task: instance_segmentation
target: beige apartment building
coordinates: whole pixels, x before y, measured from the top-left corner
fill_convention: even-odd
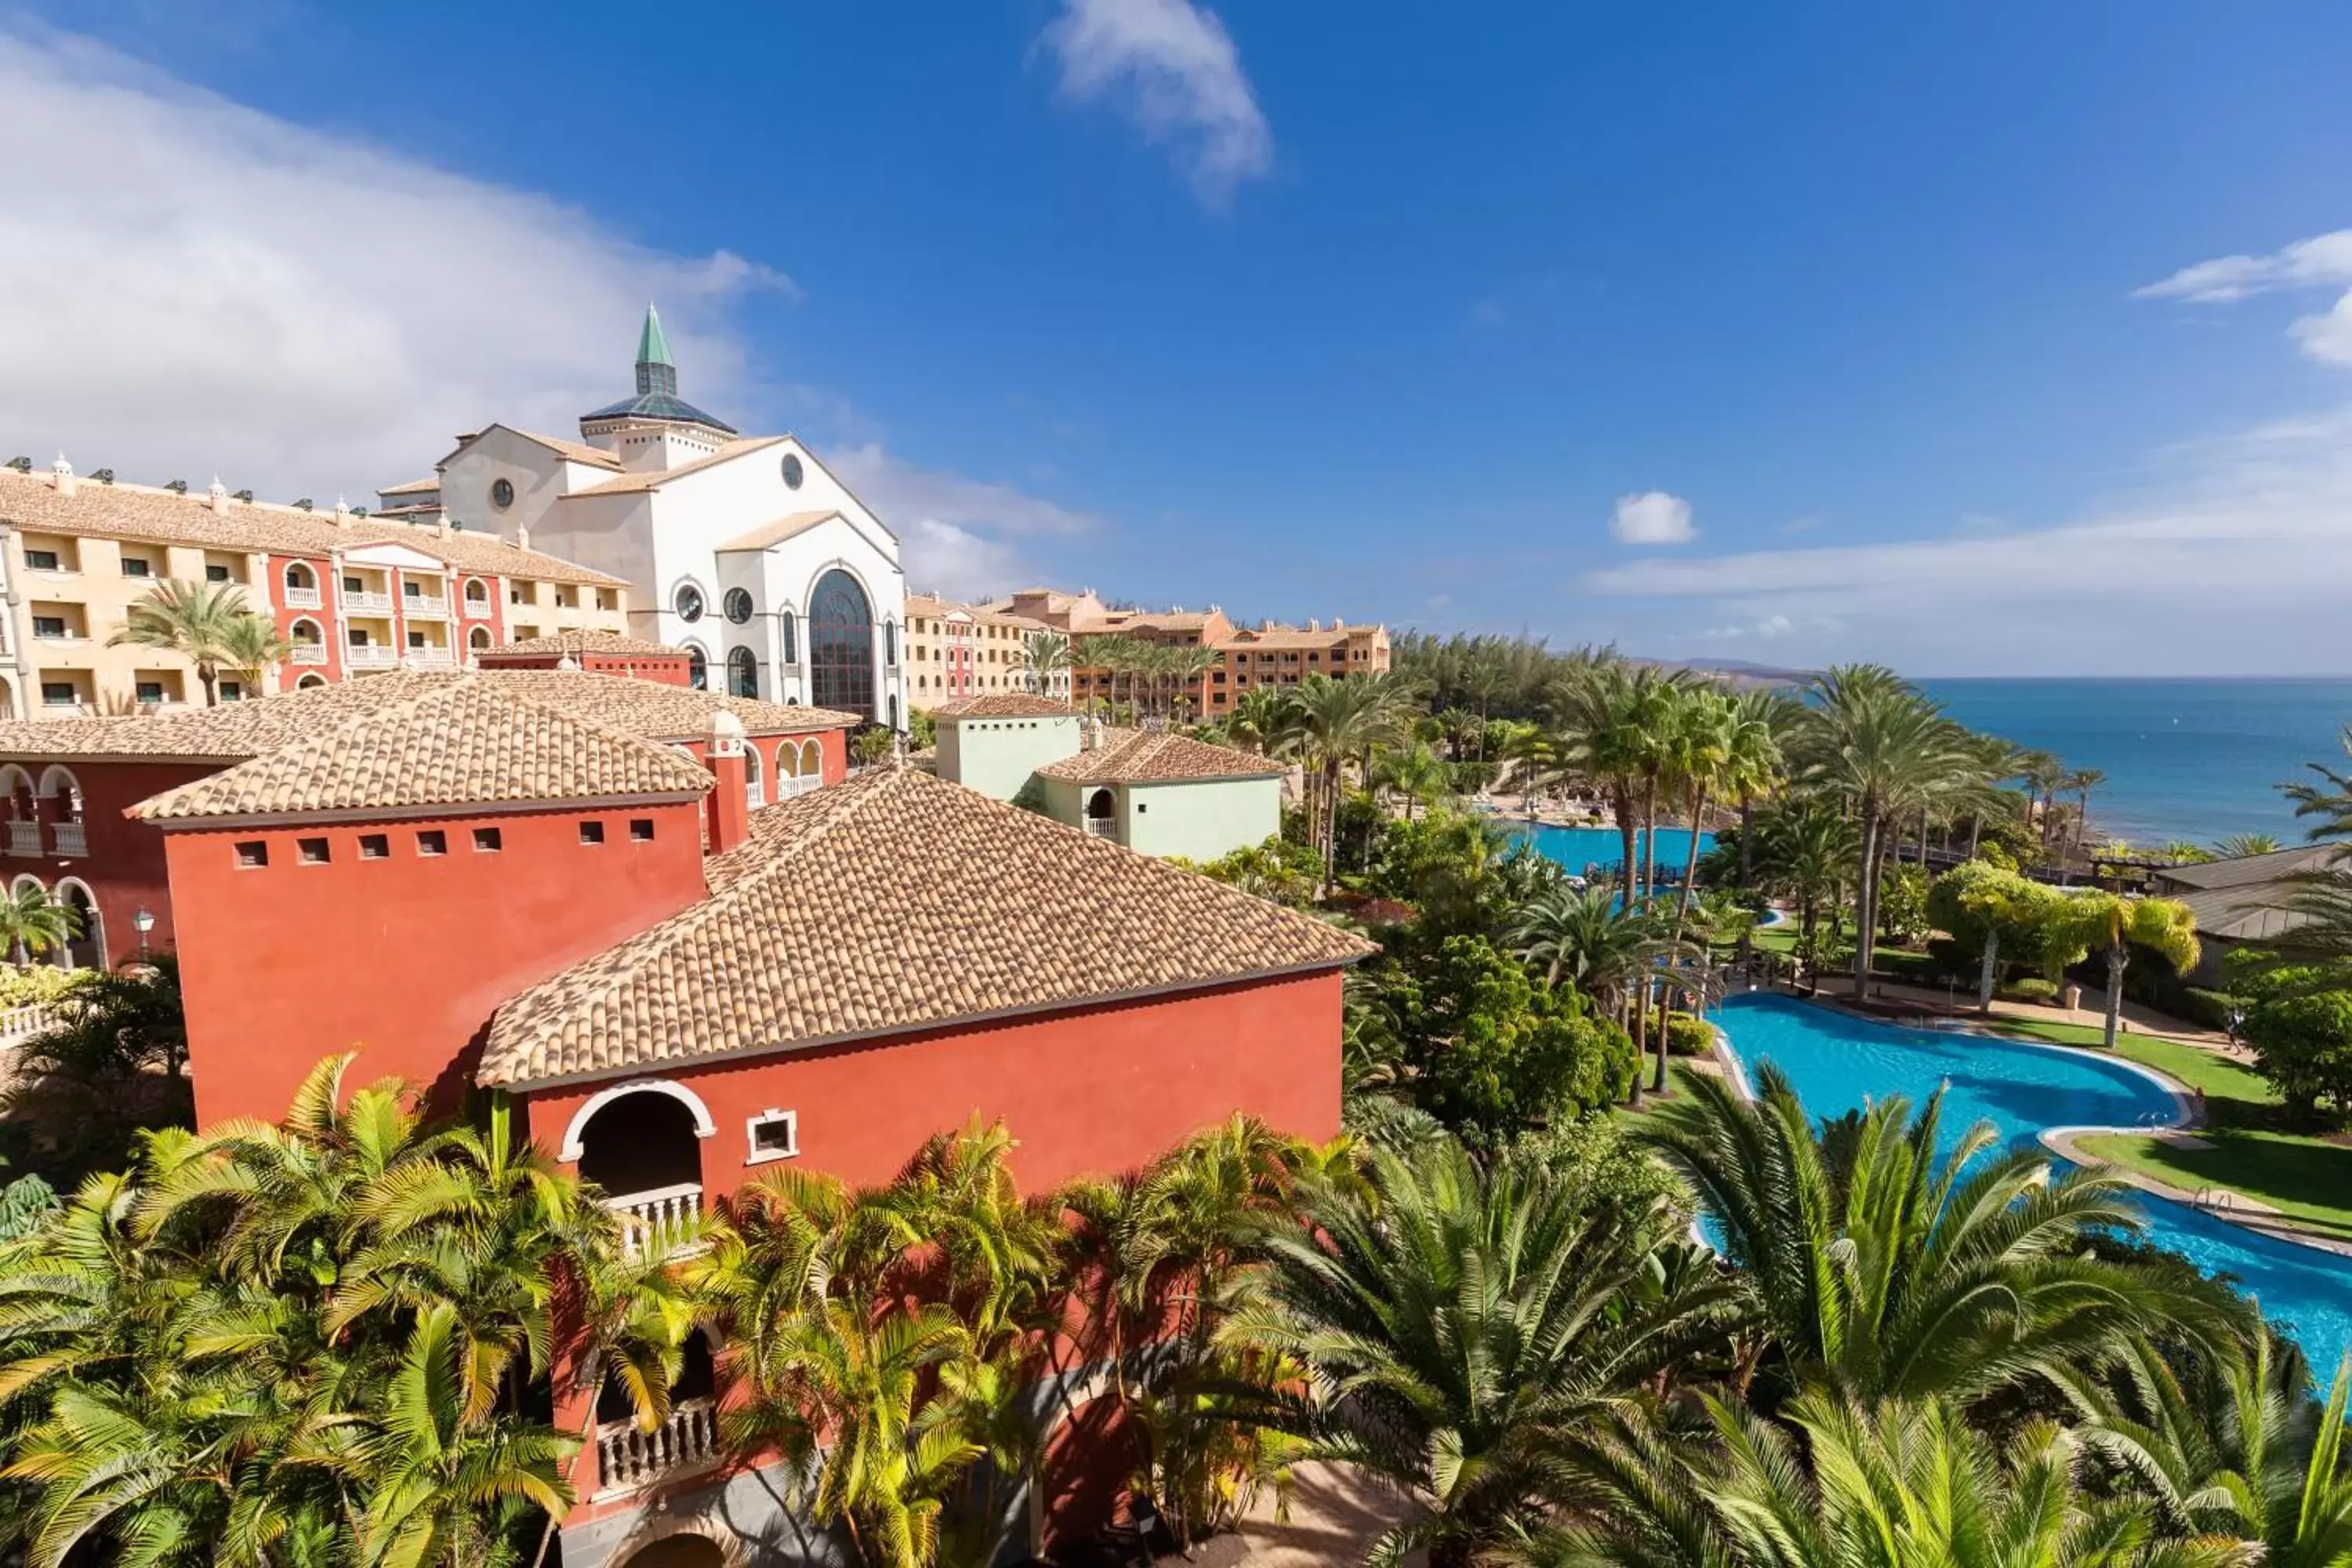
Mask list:
[[[1307,674],[1375,674],[1391,668],[1391,638],[1384,625],[1311,620],[1303,627],[1265,620],[1254,627],[1238,626],[1213,605],[1204,611],[1119,609],[1109,607],[1090,589],[1072,593],[1042,587],[1021,590],[984,608],[1065,632],[1074,638],[1073,700],[1111,700],[1118,679],[1111,671],[1084,663],[1085,638],[1116,635],[1159,646],[1205,647],[1223,655],[1222,663],[1203,669],[1190,690],[1192,711],[1211,721],[1228,713],[1241,693],[1256,687],[1296,685]]]
[[[44,472],[22,459],[0,470],[0,703],[8,717],[74,717],[203,701],[192,663],[163,649],[108,646],[135,603],[170,579],[235,586],[253,611],[269,616],[292,646],[286,660],[263,672],[256,692],[233,671],[220,680],[223,700],[354,678],[393,668],[459,668],[479,651],[564,630],[624,630],[627,609],[623,580],[452,523],[442,515],[423,525],[369,518],[338,503],[332,510],[258,501],[214,483],[204,492],[78,476],[63,457]]]
[[[1008,692],[1032,692],[1027,657],[1027,637],[1033,633],[1054,629],[1039,619],[959,603],[937,595],[911,594],[906,596],[904,615],[908,658],[907,683],[910,710],[922,712],[961,699]],[[1071,671],[1066,667],[1045,678],[1041,695],[1066,702],[1071,696]]]

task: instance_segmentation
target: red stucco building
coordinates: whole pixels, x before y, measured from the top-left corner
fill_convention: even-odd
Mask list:
[[[277,1116],[320,1058],[356,1049],[358,1081],[395,1075],[449,1105],[471,1084],[508,1090],[544,1149],[602,1189],[632,1234],[655,1229],[790,1160],[866,1184],[887,1179],[927,1137],[979,1115],[1010,1126],[1024,1185],[1127,1170],[1237,1110],[1317,1140],[1339,1128],[1341,970],[1370,949],[1329,926],[921,773],[892,769],[845,777],[843,716],[614,675],[558,670],[404,675],[169,717],[0,725],[0,759],[23,875],[86,901],[96,921],[85,958],[135,955],[134,910],[154,916],[146,942],[179,954],[199,1120]],[[719,1521],[746,1563],[805,1556],[771,1478],[733,1472],[716,1452],[710,1399],[681,1398],[665,1434],[598,1429],[579,1459],[563,1560],[573,1568],[628,1563],[655,1538]]]

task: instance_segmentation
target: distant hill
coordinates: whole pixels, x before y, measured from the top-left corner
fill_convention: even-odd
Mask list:
[[[1730,658],[1713,659],[1638,659],[1632,661],[1663,668],[1723,676],[1734,683],[1764,686],[1803,685],[1816,679],[1817,671]]]

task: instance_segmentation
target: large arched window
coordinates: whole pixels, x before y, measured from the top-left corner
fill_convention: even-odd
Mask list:
[[[700,647],[688,643],[687,649],[689,688],[697,690],[707,689],[709,686],[709,676],[706,652]]]
[[[797,616],[790,610],[784,610],[780,616],[780,661],[788,668],[799,663]]]
[[[856,714],[870,722],[875,719],[873,618],[866,593],[848,573],[835,569],[819,578],[810,600],[809,624],[811,700],[818,707]]]
[[[737,647],[728,653],[729,692],[732,696],[753,699],[760,697],[756,655],[748,647]]]

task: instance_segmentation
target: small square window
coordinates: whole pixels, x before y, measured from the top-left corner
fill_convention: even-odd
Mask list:
[[[134,688],[136,700],[142,703],[161,703],[164,699],[164,690],[162,681],[135,681]]]
[[[358,842],[358,852],[361,858],[387,858],[389,854],[389,839],[386,834],[368,834],[360,836]]]
[[[412,630],[407,633],[407,644],[411,649],[421,649],[426,647],[425,634],[421,631]]]
[[[480,852],[498,852],[501,847],[501,830],[495,827],[484,827],[472,830],[472,837],[475,849]]]
[[[242,868],[266,868],[268,864],[268,847],[266,841],[239,841],[235,847],[236,864]]]
[[[34,637],[40,638],[64,638],[67,635],[66,620],[62,617],[40,616],[32,616]]]
[[[205,568],[205,578],[208,583],[223,584],[232,581],[230,569],[226,564],[207,563]]]
[[[56,551],[28,549],[25,552],[26,565],[29,570],[54,571],[59,570],[59,556]]]
[[[364,592],[363,580],[356,575],[345,575],[342,579],[343,592],[354,594]]]
[[[578,825],[580,842],[584,845],[602,845],[604,841],[604,825],[600,821],[583,821]]]
[[[630,837],[636,842],[652,842],[655,837],[655,825],[652,819],[637,818],[630,821]]]
[[[121,574],[126,577],[138,578],[150,578],[152,574],[152,565],[147,560],[136,557],[123,557],[121,562]]]
[[[441,856],[446,853],[446,835],[443,830],[422,830],[417,833],[417,851],[420,856]]]
[[[798,1153],[796,1112],[772,1109],[747,1119],[748,1164],[795,1157]]]
[[[72,706],[78,702],[75,688],[70,682],[45,682],[40,686],[44,706]]]
[[[328,838],[321,837],[304,837],[298,839],[298,855],[300,863],[306,865],[322,865],[330,862],[330,847]]]
[[[236,681],[225,680],[218,683],[217,694],[220,700],[225,701],[240,700],[244,695],[241,683]]]

